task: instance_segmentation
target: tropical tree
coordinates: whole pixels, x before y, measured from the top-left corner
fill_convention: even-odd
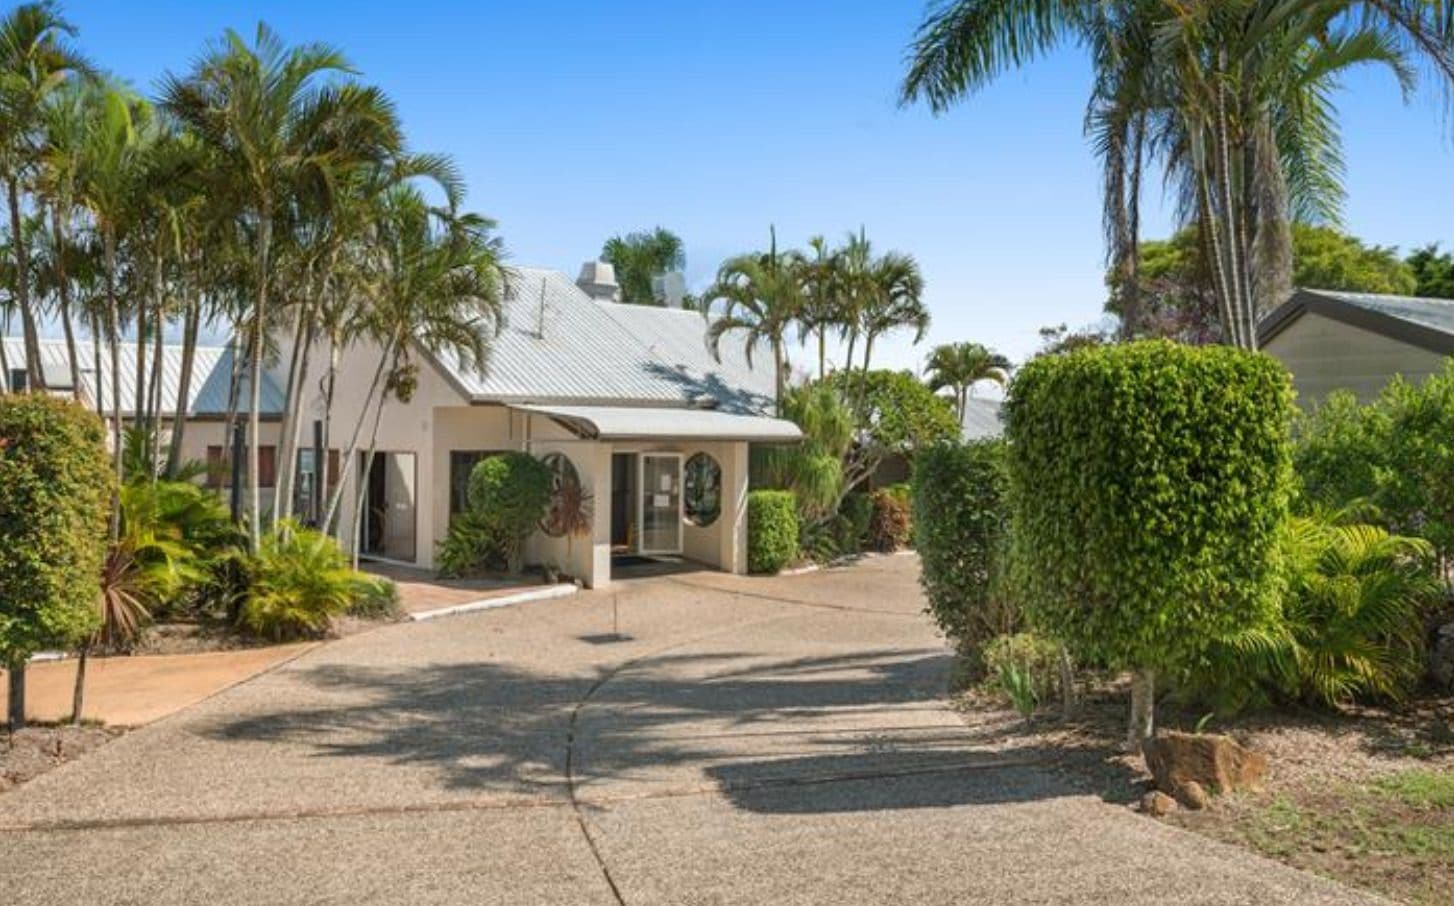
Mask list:
[[[1454,298],[1454,252],[1440,252],[1438,244],[1436,243],[1415,250],[1406,258],[1406,263],[1415,276],[1414,295],[1435,298]]]
[[[740,333],[749,366],[757,347],[766,343],[772,355],[775,378],[775,401],[780,410],[787,386],[789,364],[786,353],[786,337],[801,315],[804,295],[800,254],[791,251],[779,252],[773,230],[769,251],[737,255],[723,263],[714,282],[702,295],[703,315],[709,319],[707,342],[714,356],[719,359],[722,339],[735,331]],[[713,314],[712,307],[719,304],[721,310]]]
[[[38,314],[32,292],[31,250],[22,227],[22,196],[28,191],[43,153],[47,101],[68,79],[88,70],[86,62],[68,42],[72,29],[50,3],[31,3],[16,7],[0,20],[0,179],[5,187],[13,265],[9,289],[21,317],[29,387],[44,390],[46,384],[40,357]]]
[[[1062,0],[1055,2],[958,0],[933,7],[916,35],[902,92],[905,103],[923,99],[940,112],[1001,74],[1067,41],[1089,47],[1096,77],[1086,120],[1105,171],[1107,233],[1113,270],[1126,287],[1126,331],[1135,333],[1139,314],[1136,257],[1141,179],[1146,163],[1159,160],[1177,191],[1182,221],[1197,226],[1226,340],[1254,347],[1257,315],[1285,297],[1292,280],[1291,223],[1336,220],[1341,199],[1341,164],[1336,116],[1331,97],[1340,73],[1368,62],[1390,68],[1406,92],[1413,87],[1413,61],[1422,59],[1446,84],[1454,82],[1454,17],[1447,3],[1410,0],[1243,0],[1170,4],[1149,0]]]
[[[813,236],[808,243],[811,254],[800,259],[802,298],[798,320],[800,342],[806,343],[810,337],[816,341],[818,365],[818,380],[823,380],[827,373],[827,339],[829,332],[841,330],[852,314],[845,303],[848,294],[840,251],[830,248],[823,236]]]
[[[982,381],[990,381],[1004,387],[1008,381],[1010,363],[1006,358],[978,343],[961,342],[937,346],[929,356],[926,380],[929,388],[936,392],[947,389],[952,393],[959,422],[963,423],[968,399],[975,385]]]
[[[683,241],[673,232],[659,226],[649,231],[639,231],[611,237],[604,244],[601,255],[603,260],[613,265],[621,291],[621,301],[631,304],[648,305],[662,305],[653,288],[653,279],[671,271],[681,271],[687,266]]]
[[[867,372],[871,366],[872,354],[876,339],[895,330],[908,329],[914,331],[914,344],[921,341],[929,326],[930,315],[922,300],[924,282],[916,261],[911,255],[890,251],[875,260],[865,276],[865,303],[860,313],[861,330],[864,340],[863,370]]]
[[[262,513],[259,479],[262,375],[270,311],[276,229],[299,186],[324,179],[331,144],[323,138],[344,127],[345,96],[328,78],[352,72],[343,54],[324,43],[287,47],[269,27],[259,23],[251,46],[232,29],[205,53],[186,77],[167,76],[163,86],[164,106],[215,155],[219,172],[228,175],[228,193],[249,229],[253,256],[251,295],[245,316],[248,340],[249,435],[247,473],[250,496],[249,538],[255,550],[261,537]]]

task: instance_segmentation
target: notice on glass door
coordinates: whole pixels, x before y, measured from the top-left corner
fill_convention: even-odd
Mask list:
[[[668,508],[671,506],[669,494],[655,494],[653,497],[653,507],[663,509]]]

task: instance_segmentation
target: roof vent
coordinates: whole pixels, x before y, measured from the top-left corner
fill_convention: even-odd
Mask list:
[[[594,300],[615,302],[619,300],[619,288],[612,264],[602,261],[588,261],[583,264],[576,285]]]

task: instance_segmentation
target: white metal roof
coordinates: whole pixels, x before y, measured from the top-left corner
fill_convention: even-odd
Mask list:
[[[231,347],[197,346],[187,411],[191,416],[221,416],[227,409],[233,354]],[[41,339],[42,366],[49,385],[69,389],[71,381],[65,342],[59,339]],[[175,415],[180,378],[182,347],[164,344],[162,358],[162,414]],[[123,342],[118,359],[122,416],[135,415],[135,342]],[[83,394],[88,401],[96,400],[95,360],[90,340],[77,338]],[[283,394],[266,370],[261,389],[263,415],[277,415],[282,411]],[[12,369],[24,368],[24,343],[20,337],[3,337],[6,358]],[[111,405],[109,353],[103,345],[101,352],[101,385],[106,394],[105,403],[109,412]],[[243,379],[239,399],[247,401],[249,384]],[[148,371],[151,351],[148,347]]]
[[[482,370],[467,369],[449,355],[439,361],[467,397],[479,402],[685,406],[698,397],[711,397],[723,411],[762,412],[770,410],[775,389],[772,359],[765,351],[749,365],[741,334],[723,337],[719,364],[705,345],[707,321],[697,312],[592,300],[564,274],[548,269],[513,268],[505,305],[503,329],[492,345],[490,360]]]
[[[517,410],[552,417],[584,437],[606,440],[668,439],[723,440],[775,443],[791,443],[802,439],[800,429],[790,421],[762,416],[712,410],[648,407],[539,405],[517,404],[510,407]]]

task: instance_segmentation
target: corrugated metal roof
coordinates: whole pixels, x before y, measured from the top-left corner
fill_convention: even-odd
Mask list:
[[[565,422],[583,436],[608,440],[677,438],[789,443],[802,439],[800,428],[790,421],[756,415],[707,410],[652,407],[575,406],[516,404],[510,408],[549,416]]]
[[[187,411],[194,416],[218,416],[226,412],[233,357],[232,347],[197,346]],[[181,367],[182,346],[164,345],[162,360],[162,412],[166,415],[175,414]],[[70,388],[68,357],[64,341],[57,339],[41,339],[42,361],[49,385]],[[135,343],[122,343],[119,360],[122,414],[129,417],[135,414],[135,378],[136,356]],[[89,339],[78,342],[83,394],[89,402],[96,399],[95,363]],[[279,415],[283,407],[283,393],[265,370],[261,390],[263,415]],[[23,341],[16,337],[4,337],[5,351],[12,368],[24,367]],[[101,383],[108,412],[111,406],[109,351],[103,347],[101,353]],[[250,384],[244,379],[240,396],[246,408]],[[151,363],[148,348],[148,370]]]
[[[969,398],[966,402],[964,418],[962,424],[962,435],[964,440],[968,441],[992,439],[1001,437],[1003,433],[1003,423],[1001,417],[1002,400]]]
[[[476,401],[684,406],[696,397],[711,396],[724,411],[763,412],[772,405],[774,374],[769,355],[754,356],[753,367],[747,364],[742,335],[723,337],[720,364],[705,347],[706,322],[699,313],[591,300],[563,273],[545,269],[515,267],[505,302],[504,323],[484,370],[465,369],[453,356],[441,359],[463,391]]]

